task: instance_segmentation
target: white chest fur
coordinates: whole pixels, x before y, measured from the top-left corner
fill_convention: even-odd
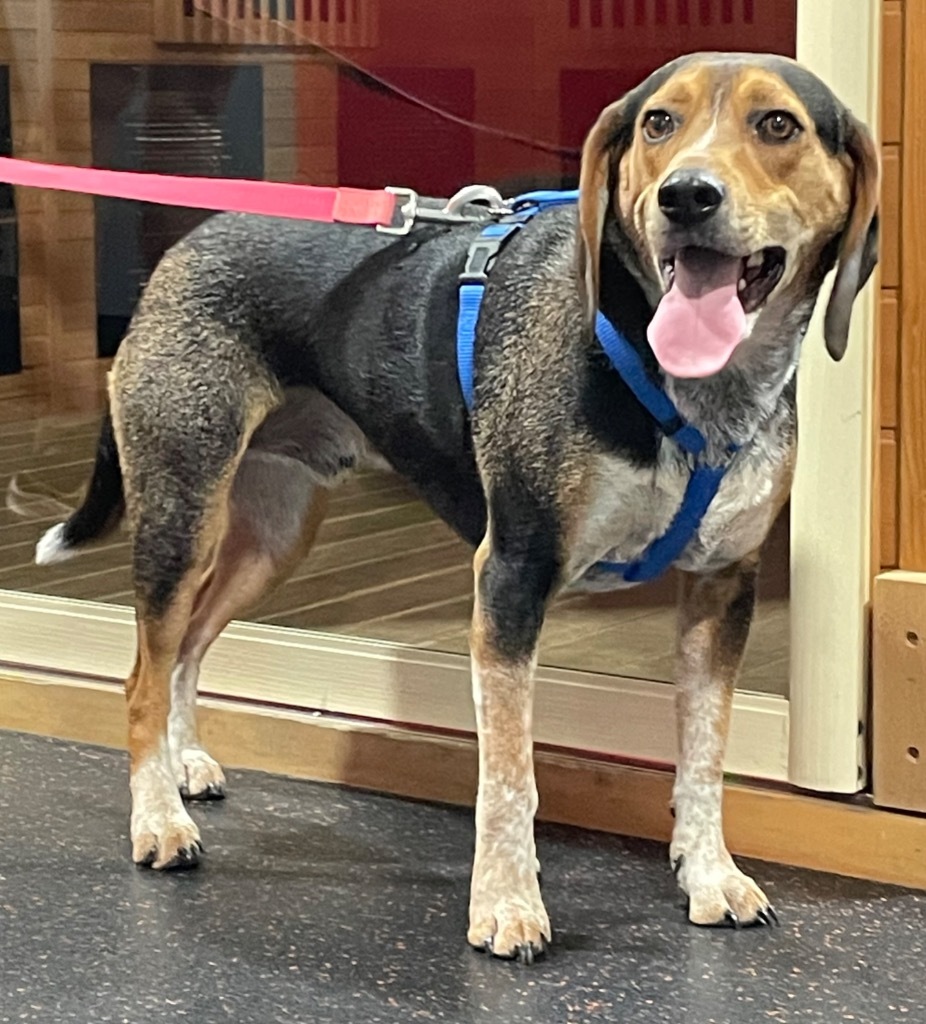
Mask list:
[[[690,467],[672,440],[663,441],[656,465],[637,469],[623,459],[609,455],[600,456],[578,540],[572,552],[567,576],[574,588],[602,590],[629,586],[618,573],[596,569],[597,562],[627,563],[637,560],[652,541],[665,533],[682,503],[690,475]],[[766,434],[733,457],[727,472],[698,529],[674,565],[686,571],[714,571],[739,560],[760,546],[771,526],[786,487],[791,461],[790,446],[782,435]]]

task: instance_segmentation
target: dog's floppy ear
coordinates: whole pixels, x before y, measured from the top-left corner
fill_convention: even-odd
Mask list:
[[[586,138],[582,152],[579,186],[578,215],[578,244],[577,249],[579,277],[587,313],[593,318],[598,303],[600,280],[600,251],[605,218],[620,157],[629,145],[632,137],[635,116],[639,109],[639,103],[633,103],[631,94],[605,108]]]
[[[612,191],[616,184],[620,159],[632,142],[637,117],[646,102],[679,69],[695,60],[704,59],[704,55],[693,54],[681,57],[659,68],[621,99],[605,108],[586,138],[582,152],[579,187],[577,248],[579,279],[588,313],[593,319],[599,300],[600,274],[600,252],[605,219]]]
[[[828,352],[835,361],[839,361],[846,351],[852,306],[857,295],[872,273],[878,258],[878,206],[880,171],[877,147],[867,127],[848,111],[844,114],[845,136],[845,151],[851,159],[853,167],[850,212],[839,243],[837,272],[824,318],[824,334]]]

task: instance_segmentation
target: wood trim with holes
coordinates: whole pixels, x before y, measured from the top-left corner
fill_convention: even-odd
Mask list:
[[[879,806],[926,813],[926,702],[922,691],[926,683],[926,574],[900,570],[882,574],[875,580],[873,596],[873,790],[875,801]]]
[[[210,699],[201,702],[201,726],[205,745],[228,767],[254,769],[438,802],[471,806],[475,796],[477,763],[474,740],[351,720],[326,718]],[[731,850],[739,855],[867,879],[926,888],[926,818],[889,813],[868,806],[731,783],[725,793],[726,834]],[[667,842],[671,832],[670,802],[672,774],[541,748],[536,755],[541,820]],[[0,677],[0,727],[123,749],[125,733],[124,702],[117,688],[101,684],[20,675]]]

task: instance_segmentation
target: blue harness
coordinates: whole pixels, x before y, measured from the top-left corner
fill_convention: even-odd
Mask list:
[[[728,458],[722,465],[710,465],[705,461],[706,439],[694,425],[685,422],[664,390],[650,378],[637,351],[599,310],[596,317],[596,335],[599,343],[618,374],[666,435],[691,457],[692,468],[682,502],[665,533],[651,542],[637,560],[625,563],[601,561],[594,565],[596,570],[618,574],[628,583],[642,583],[657,578],[675,562],[695,535],[739,447],[730,444],[727,449]],[[578,191],[541,191],[523,194],[513,201],[511,213],[485,227],[470,247],[464,271],[460,276],[457,336],[457,362],[459,382],[467,408],[471,410],[473,403],[474,346],[479,313],[489,270],[500,250],[535,214],[551,206],[576,203]]]

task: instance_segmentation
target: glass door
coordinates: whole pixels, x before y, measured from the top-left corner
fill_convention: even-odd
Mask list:
[[[573,187],[577,180],[576,150],[599,110],[668,59],[693,50],[748,50],[800,55],[801,17],[796,0],[489,0],[460,5],[404,0],[285,4],[270,12],[203,0],[152,0],[153,20],[144,29],[106,4],[85,11],[79,27],[35,24],[33,33],[0,35],[0,60],[10,65],[12,147],[16,156],[113,168],[371,187],[394,184],[441,196],[475,180],[495,185],[507,194],[533,187]],[[60,670],[122,676],[131,644],[128,545],[120,533],[68,563],[40,568],[31,563],[34,543],[82,487],[92,458],[106,372],[136,300],[160,253],[203,216],[197,212],[18,189],[22,368],[0,355],[0,482],[9,497],[0,515],[0,622],[50,614],[65,632],[73,626],[75,645],[19,647],[6,661],[44,658]],[[208,661],[206,689],[260,700],[450,728],[471,727],[465,655],[472,596],[471,552],[394,473],[362,472],[334,491],[316,545],[288,581],[228,632]],[[537,736],[543,742],[658,762],[675,756],[671,717],[675,582],[671,576],[647,587],[608,595],[571,595],[556,602],[544,631]],[[788,779],[792,650],[794,523],[804,512],[785,508],[765,547],[758,612],[737,696],[730,764],[735,772]],[[30,39],[62,32],[53,57],[40,61],[38,87],[24,83],[34,60]],[[804,33],[811,65],[827,47],[814,30]],[[107,655],[87,653],[95,632],[114,639]],[[10,4],[11,16],[29,19],[28,5]],[[35,129],[46,114],[54,127],[44,134]]]

